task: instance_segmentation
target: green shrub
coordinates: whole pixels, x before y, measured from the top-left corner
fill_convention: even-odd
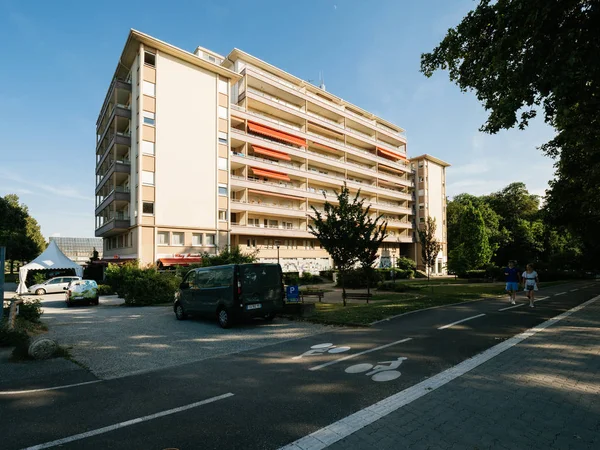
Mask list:
[[[332,280],[333,280],[333,276],[334,272],[333,270],[328,270],[324,271],[320,271],[319,274],[320,277],[325,279]]]
[[[482,279],[486,278],[486,270],[469,270],[464,273],[462,277],[470,279]]]
[[[98,295],[102,296],[107,295],[111,295],[115,292],[111,286],[106,284],[99,284],[98,287]]]
[[[365,271],[361,268],[348,271],[345,275],[345,287],[351,289],[361,289],[367,287],[367,279],[371,287],[377,286],[384,278],[382,271],[378,270],[371,270],[368,279]],[[337,286],[341,288],[340,278],[338,275]]]
[[[47,278],[46,277],[45,273],[41,272],[35,272],[33,275],[33,283],[36,284],[41,284],[45,282]]]
[[[390,269],[377,269],[377,271],[381,277],[381,281],[386,281],[394,279],[410,279],[414,278],[414,270],[406,270],[398,269],[394,270]],[[392,278],[392,270],[394,273],[394,278]]]
[[[395,283],[388,281],[380,283],[378,290],[382,291],[397,292],[401,293],[404,292],[414,291],[418,291],[422,288],[410,284],[400,283]]]
[[[288,272],[283,274],[284,284],[287,285],[292,285],[290,286],[298,285],[300,284],[300,280],[299,273],[297,272]]]
[[[35,323],[40,323],[40,318],[43,312],[41,306],[41,302],[38,298],[34,300],[26,300],[18,306],[19,310],[18,316],[24,320]]]
[[[172,301],[181,281],[180,277],[173,273],[159,273],[155,267],[141,268],[135,262],[120,265],[110,264],[106,272],[106,280],[111,289],[125,300],[125,304],[130,305],[143,306],[170,302]]]
[[[300,278],[300,284],[303,285],[319,284],[323,283],[323,280],[318,276],[316,276],[308,272],[304,272]]]
[[[6,322],[0,324],[0,347],[15,347],[21,345],[27,345],[29,341],[29,337],[25,330],[17,328],[10,330],[6,327]]]
[[[396,263],[396,267],[401,270],[408,271],[416,271],[416,262],[411,259],[407,257],[399,257]]]

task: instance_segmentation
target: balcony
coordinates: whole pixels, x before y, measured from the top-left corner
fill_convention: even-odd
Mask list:
[[[232,212],[242,212],[246,211],[250,212],[266,214],[279,217],[284,216],[290,217],[303,218],[306,216],[306,212],[303,207],[295,206],[291,206],[266,200],[261,201],[253,200],[244,201],[232,198],[230,207]]]
[[[129,203],[131,199],[130,196],[130,191],[129,187],[121,186],[117,186],[108,192],[104,196],[103,194],[97,195],[97,199],[98,205],[95,211],[96,216],[97,215],[115,201],[115,207],[123,207],[125,203]]]
[[[235,223],[231,223],[231,233],[255,236],[271,236],[275,237],[278,236],[287,237],[310,238],[314,236],[308,232],[305,223],[301,226],[285,227],[280,224],[276,226],[265,226],[262,224],[254,225]]]
[[[129,95],[130,95],[132,91],[132,87],[130,81],[114,78],[108,90],[99,115],[96,123],[98,128],[99,124],[100,125],[111,105],[120,100],[124,98],[120,92],[124,92]]]
[[[113,161],[106,172],[102,174],[97,175],[97,179],[96,194],[107,184],[107,181],[114,177],[119,185],[122,184],[123,180],[129,178],[131,171],[131,166],[129,160],[123,160],[119,161]]]
[[[130,228],[130,215],[122,211],[115,211],[117,212],[110,211],[108,216],[104,217],[96,217],[100,220],[101,224],[95,229],[95,237],[107,237],[124,232]]]

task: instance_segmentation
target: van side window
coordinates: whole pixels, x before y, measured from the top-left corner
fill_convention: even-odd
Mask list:
[[[213,287],[222,287],[231,286],[233,282],[233,268],[225,268],[223,269],[215,270],[214,272]]]
[[[197,288],[196,281],[196,273],[193,271],[189,273],[188,274],[184,282],[188,283],[190,288]]]
[[[210,272],[206,271],[202,271],[204,272],[197,272],[196,275],[196,287],[201,289],[211,287],[209,284],[210,284]]]

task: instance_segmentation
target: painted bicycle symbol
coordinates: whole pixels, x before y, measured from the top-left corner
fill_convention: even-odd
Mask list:
[[[294,360],[304,358],[302,357],[308,356],[327,353],[335,354],[344,352],[349,351],[352,347],[342,346],[337,346],[331,343],[324,343],[322,344],[313,345],[310,350],[298,356],[293,357]]]
[[[403,361],[407,359],[406,357],[400,357],[396,359],[398,360],[378,362],[378,364],[374,366],[372,364],[364,363],[351,366],[345,369],[345,373],[353,374],[367,372],[365,375],[370,376],[373,381],[380,382],[391,381],[401,376],[401,372],[396,370],[401,365]]]

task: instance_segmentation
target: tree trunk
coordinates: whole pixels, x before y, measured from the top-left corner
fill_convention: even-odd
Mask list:
[[[369,303],[370,289],[370,278],[368,274],[367,276],[367,304]]]
[[[345,280],[344,273],[341,271],[339,271],[339,274],[342,287],[342,293],[343,305],[345,308],[346,304],[346,299]]]
[[[9,262],[10,268],[10,274],[12,275],[14,272],[14,260],[11,259]],[[4,268],[3,269],[4,271]]]

